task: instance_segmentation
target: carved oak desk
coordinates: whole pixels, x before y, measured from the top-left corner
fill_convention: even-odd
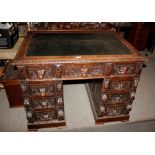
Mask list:
[[[64,32],[59,33],[55,32],[28,32],[13,62],[17,69],[22,95],[27,117],[29,130],[33,130],[44,127],[52,127],[65,126],[66,122],[64,104],[63,93],[63,80],[79,80],[84,79],[88,81],[86,85],[92,108],[96,124],[101,123],[115,121],[127,121],[129,118],[129,113],[132,107],[132,102],[134,98],[140,75],[145,58],[139,55],[136,49],[133,47],[126,41],[115,33],[111,32],[74,32],[70,33]]]

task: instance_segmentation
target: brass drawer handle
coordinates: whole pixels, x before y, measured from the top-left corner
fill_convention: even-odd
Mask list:
[[[103,101],[107,101],[107,95],[106,94],[102,94],[102,99]]]

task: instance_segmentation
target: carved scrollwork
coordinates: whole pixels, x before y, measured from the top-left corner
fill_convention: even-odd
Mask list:
[[[128,115],[130,110],[131,109],[126,108],[126,106],[119,106],[115,107],[107,107],[106,110],[106,114],[104,115],[109,116],[115,116]]]
[[[114,82],[111,82],[110,86],[110,90],[116,90],[120,91],[125,90],[130,90],[130,89],[132,85],[132,81],[123,81],[119,82],[121,81],[117,82],[118,81]]]
[[[63,77],[85,77],[90,76],[88,77],[102,76],[104,73],[104,68],[103,64],[97,65],[99,64],[93,65],[78,65],[74,64],[76,65],[67,65],[66,67],[63,75],[65,76]]]
[[[109,62],[105,63],[105,71],[104,69],[105,75],[110,75],[113,68],[113,63]]]
[[[129,93],[121,93],[119,94],[102,94],[102,100],[105,102],[113,104],[118,103],[124,103],[125,102],[126,103],[130,101],[131,99],[130,95],[131,96]]]
[[[46,67],[48,66],[41,67],[35,66],[37,67],[27,67],[26,71],[27,75],[27,78],[30,79],[39,79],[48,78],[52,78],[57,76],[56,73],[56,68],[55,70],[56,66],[50,66]]]
[[[27,109],[35,110],[40,109],[47,109],[54,108],[56,106],[57,102],[57,98],[45,98],[41,99],[43,98],[39,99],[29,99],[25,98],[24,103],[26,104],[24,104]]]
[[[40,123],[38,122],[50,121],[58,119],[58,116],[56,111],[54,110],[55,111],[45,112],[33,112],[32,117],[33,118],[33,122],[35,122],[38,123],[36,122]]]
[[[136,70],[136,64],[115,64],[113,69],[112,74],[117,75],[132,74],[134,74]]]

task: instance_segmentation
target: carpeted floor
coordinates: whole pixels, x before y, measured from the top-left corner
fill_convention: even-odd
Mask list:
[[[59,129],[55,128],[47,128],[37,130],[39,131],[155,131],[155,81],[154,83],[155,75],[155,58],[152,56],[148,56],[149,60],[146,64],[147,67],[143,68],[141,79],[139,83],[135,99],[133,103],[133,107],[130,116],[130,121],[122,123],[122,122],[105,123],[104,125],[95,125],[93,116],[89,101],[85,87],[84,83],[78,83],[66,84],[64,87],[65,112],[67,123],[67,128],[63,128]],[[0,131],[27,131],[27,122],[25,114],[24,108],[9,108],[9,104],[5,92],[5,90],[1,90],[0,93]]]

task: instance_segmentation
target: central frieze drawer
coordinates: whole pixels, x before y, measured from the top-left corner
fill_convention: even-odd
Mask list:
[[[52,109],[57,107],[58,106],[63,106],[63,97],[61,96],[59,97],[52,97],[36,98],[24,98],[24,104],[26,109],[37,110],[51,109],[52,107]]]
[[[62,94],[63,86],[61,81],[57,82],[59,81],[55,82],[31,82],[33,83],[29,82],[30,83],[26,82],[22,82],[21,84],[21,88],[23,92],[25,95],[36,96],[54,96],[60,94]]]
[[[83,77],[81,78],[91,77],[89,78],[93,77],[95,78],[96,77],[103,76],[105,71],[105,67],[104,64],[100,63],[96,64],[70,64],[64,65],[63,70],[63,77],[70,78],[78,78]]]

